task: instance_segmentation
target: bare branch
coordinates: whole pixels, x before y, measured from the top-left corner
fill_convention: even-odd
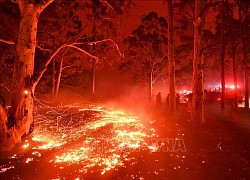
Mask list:
[[[69,66],[65,66],[61,69],[63,70],[74,66],[72,65],[67,65]]]
[[[152,82],[153,85],[156,81],[162,74],[166,69],[167,71],[167,68],[164,68],[158,75]]]
[[[115,41],[111,39],[103,39],[103,40],[91,42],[81,43],[75,42],[77,43],[73,43],[73,45],[80,45],[85,44],[90,45],[90,46],[99,44],[103,43],[110,42],[115,46],[118,52],[121,57],[124,57],[124,54],[122,54],[119,48],[119,47]]]
[[[73,44],[64,44],[58,47],[50,56],[45,63],[44,67],[35,77],[34,75],[33,84],[34,88],[36,87],[38,83],[41,79],[43,75],[46,71],[48,66],[52,60],[57,54],[61,49],[68,47],[76,49],[85,54],[98,61],[99,58],[78,47],[74,45],[76,43],[71,43]]]
[[[12,92],[8,87],[3,84],[0,84],[0,86],[4,87],[9,93],[13,93]]]
[[[99,58],[95,56],[80,48],[74,45],[73,44],[75,43],[67,45],[65,46],[70,47],[76,49],[85,54],[91,57],[92,58],[96,59],[97,61]]]
[[[115,12],[116,14],[116,12],[112,6],[106,1],[101,0],[99,1],[107,5],[109,8],[113,10],[113,12]]]
[[[38,75],[34,78],[33,83],[34,88],[35,88],[45,72],[46,72],[48,66],[57,53],[63,48],[67,46],[64,44],[62,45],[55,50],[50,56],[45,63],[44,67]]]
[[[1,42],[11,45],[15,45],[15,43],[16,42],[3,39],[0,39],[0,43]]]
[[[159,48],[156,56],[153,61],[152,68],[154,68],[155,63],[157,59],[159,56],[160,48]]]
[[[163,62],[163,60],[166,56],[167,55],[163,56],[160,60],[154,62],[153,66],[161,62],[162,60]]]
[[[12,2],[16,4],[18,4],[17,1],[13,0],[9,0]]]
[[[36,47],[41,50],[44,51],[46,51],[52,53],[52,50],[50,49],[44,48],[37,44]]]
[[[47,6],[51,4],[54,0],[49,0],[45,1],[41,1],[40,6],[42,12]]]

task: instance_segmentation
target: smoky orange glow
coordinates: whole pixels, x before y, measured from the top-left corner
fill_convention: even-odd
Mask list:
[[[249,89],[250,65],[250,0],[66,0],[1,0],[0,5],[0,158],[0,179],[15,179],[32,180],[41,179],[64,180],[68,179],[83,180],[114,180],[209,179],[250,179],[250,153],[249,149],[250,129]]]

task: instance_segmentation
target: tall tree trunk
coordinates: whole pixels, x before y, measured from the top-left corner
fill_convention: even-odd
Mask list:
[[[20,135],[19,138],[24,134],[30,132],[30,126],[33,122],[33,98],[34,88],[32,82],[32,78],[34,70],[34,61],[36,42],[36,38],[38,18],[40,13],[38,8],[34,5],[26,6],[21,9],[21,18],[19,34],[16,49],[17,54],[16,54],[14,62],[13,78],[12,82],[13,88],[13,93],[11,106],[10,115],[8,119],[8,128],[15,126]]]
[[[246,52],[243,52],[244,66],[244,75],[245,91],[245,107],[244,105],[245,109],[247,109],[248,111],[249,107],[249,84],[248,69],[248,63],[247,59]],[[244,51],[246,51],[244,47],[243,50]]]
[[[16,49],[16,56],[15,56],[13,73],[12,84],[13,87],[11,108],[9,112],[8,120],[7,124],[8,132],[1,132],[1,149],[6,146],[10,148],[18,142],[20,141],[23,135],[28,133],[33,130],[33,98],[35,87],[33,82],[34,64],[36,41],[38,18],[40,14],[53,0],[43,1],[40,3],[31,2],[27,0],[19,0],[18,3],[20,11],[21,16],[20,25],[17,44]],[[2,122],[2,117],[0,119]]]
[[[56,85],[55,94],[55,98],[59,97],[58,96],[59,90],[61,79],[62,72],[63,68],[63,58],[61,58],[58,71],[58,75]]]
[[[225,60],[225,51],[226,47],[225,38],[225,13],[224,15],[225,11],[225,4],[224,0],[222,0],[222,4],[221,13],[222,19],[221,36],[222,43],[221,50],[221,88],[222,86],[221,91],[222,89],[221,94],[221,111],[225,111],[225,66],[224,68]]]
[[[173,13],[172,4],[172,0],[168,0],[168,66],[169,92],[169,111],[172,112],[176,110],[176,100],[175,83],[175,69],[174,50],[174,39],[173,20]]]
[[[241,37],[242,43],[243,54],[244,64],[244,75],[245,91],[245,106],[244,106],[248,111],[249,107],[249,79],[248,64],[248,60],[246,46],[244,37],[244,33],[242,31],[242,39]],[[245,16],[244,14],[245,18],[245,21],[243,27],[242,27],[244,31],[245,32],[249,31],[248,24],[248,14],[249,10],[248,3],[246,3],[245,12],[244,10]]]
[[[95,85],[96,71],[96,62],[93,58],[92,60],[92,69],[91,84],[91,94],[94,95],[95,95]]]
[[[221,111],[225,111],[225,70],[224,66],[225,62],[224,64],[225,60],[225,36],[223,31],[222,34],[222,41],[221,56],[221,88],[222,86],[221,91]]]
[[[193,89],[192,87],[193,93],[192,101],[191,116],[191,120],[193,121],[197,121],[201,123],[205,123],[204,114],[204,89],[203,84],[204,80],[203,73],[204,60],[203,51],[203,36],[204,16],[203,8],[204,4],[204,0],[196,0],[195,3],[195,10],[194,31],[194,50],[193,71],[193,78],[192,83]]]
[[[245,17],[245,22],[243,22],[242,14],[243,6],[243,1],[238,0],[238,9],[239,19],[241,26],[240,31],[241,41],[242,51],[244,66],[244,79],[245,93],[244,98],[245,96],[245,106],[244,104],[245,109],[249,109],[249,88],[248,71],[248,65],[247,54],[245,42],[244,36],[244,32],[248,30],[248,3],[244,4],[246,5],[244,13]]]
[[[236,111],[238,108],[238,95],[237,80],[237,70],[236,55],[236,46],[235,41],[232,45],[232,52],[233,68],[233,72],[234,88],[235,88],[234,91],[234,110]]]
[[[56,77],[55,62],[55,57],[52,61],[52,83],[51,96],[53,100],[55,97],[55,91]]]

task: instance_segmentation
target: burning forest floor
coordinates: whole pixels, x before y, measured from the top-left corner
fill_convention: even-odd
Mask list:
[[[126,112],[111,107],[94,104],[80,104],[51,107],[47,106],[37,106],[35,112],[35,129],[32,134],[25,137],[22,142],[13,151],[1,153],[0,174],[0,179],[142,179],[250,179],[250,150],[249,146],[250,130],[245,124],[249,124],[250,116],[248,112],[241,112],[224,115],[217,115],[208,113],[206,125],[202,126],[195,125],[188,121],[189,113],[182,109],[171,115],[165,113],[164,108],[149,108],[143,116],[136,113]]]

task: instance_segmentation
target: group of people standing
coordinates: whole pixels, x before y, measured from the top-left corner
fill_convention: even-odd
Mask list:
[[[162,105],[162,101],[161,92],[159,92],[156,97],[156,105],[157,107],[161,107]],[[179,107],[180,101],[180,96],[177,92],[176,97],[176,108],[178,111]],[[166,105],[169,106],[169,93],[166,98]]]

